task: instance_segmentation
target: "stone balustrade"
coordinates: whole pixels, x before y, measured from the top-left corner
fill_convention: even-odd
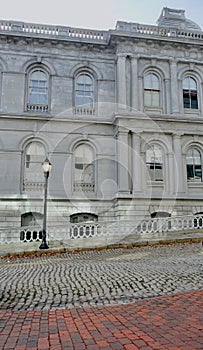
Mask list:
[[[195,30],[180,29],[167,27],[163,27],[147,25],[142,25],[142,24],[126,22],[118,21],[117,23],[116,30],[122,32],[128,32],[141,34],[148,35],[167,37],[176,37],[183,38],[196,39],[203,40],[203,32]]]
[[[62,26],[45,25],[41,24],[27,23],[15,21],[0,21],[0,31],[2,32],[6,31],[7,32],[17,33],[33,34],[33,36],[39,35],[43,36],[63,38],[65,37],[75,39],[80,41],[84,39],[90,41],[106,42],[108,37],[108,31],[93,30],[80,28],[74,28]]]
[[[111,242],[121,240],[127,236],[131,235],[135,235],[135,237],[153,237],[153,235],[160,233],[188,231],[192,231],[203,228],[203,216],[199,215],[195,216],[193,214],[188,216],[182,216],[163,218],[155,218],[147,220],[143,220],[138,223],[132,221],[118,220],[114,221],[92,222],[76,223],[72,224],[70,223],[65,226],[60,225],[56,226],[51,226],[47,228],[47,238],[51,241],[59,240],[62,241],[66,241],[74,239],[83,239],[96,237],[101,238],[106,238],[106,241]],[[27,242],[40,241],[42,233],[42,228],[38,227],[21,227],[19,237],[21,242]]]
[[[134,34],[138,34],[162,37],[169,37],[184,38],[196,40],[203,40],[203,33],[202,31],[172,28],[168,27],[164,27],[148,25],[126,22],[118,21],[116,26],[116,30],[112,30],[106,31],[77,28],[62,26],[45,25],[41,24],[27,23],[15,21],[0,21],[0,32],[9,32],[14,34],[19,33],[32,35],[33,37],[40,36],[44,36],[52,38],[64,39],[64,38],[72,40],[94,42],[107,43],[109,39],[111,34],[115,34],[119,32],[129,32],[131,36]]]
[[[95,187],[94,183],[84,183],[80,182],[82,183],[74,183],[74,192],[94,192],[95,188]]]
[[[136,238],[141,238],[149,240],[159,234],[188,231],[194,231],[198,229],[203,229],[203,215],[191,215],[187,216],[182,216],[163,218],[156,218],[147,220],[143,220],[138,223],[131,221],[120,220],[96,222],[70,223],[66,225],[51,225],[47,227],[47,240],[52,241],[70,242],[71,246],[71,241],[84,239],[101,238],[107,243],[118,242],[130,235],[132,235]],[[24,242],[24,243],[41,241],[42,237],[42,227],[38,226],[38,227],[33,226],[27,227],[8,227],[0,228],[0,243],[13,243]]]

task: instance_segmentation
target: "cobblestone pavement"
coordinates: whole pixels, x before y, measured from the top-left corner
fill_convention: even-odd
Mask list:
[[[48,257],[24,258],[11,260],[5,259],[0,259],[0,309],[21,310],[48,310],[58,308],[80,307],[104,305],[113,305],[127,303],[147,298],[203,289],[203,252],[200,244],[177,245],[144,247],[129,249],[116,249],[100,251],[91,251],[75,254],[63,254]]]
[[[93,350],[120,350],[150,350],[154,349],[167,350],[194,350],[203,349],[203,252],[200,244],[184,244],[180,245],[144,247],[132,249],[119,249],[100,251],[90,251],[77,254],[63,254],[47,257],[4,259],[0,259],[0,349],[5,350],[67,350],[80,350],[84,349]]]

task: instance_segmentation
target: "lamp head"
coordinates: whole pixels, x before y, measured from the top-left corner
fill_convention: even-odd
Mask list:
[[[42,164],[42,168],[44,173],[49,173],[51,170],[52,166],[48,158],[46,158]]]

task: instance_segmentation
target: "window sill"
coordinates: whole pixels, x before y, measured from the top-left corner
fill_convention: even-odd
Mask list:
[[[26,193],[34,192],[37,193],[35,192],[41,193],[43,191],[44,187],[44,182],[24,182],[23,187],[23,192]]]
[[[196,115],[200,115],[200,111],[201,110],[197,109],[184,108],[185,115],[186,114],[191,114],[189,115],[195,114]]]
[[[147,184],[148,186],[157,187],[163,187],[164,185],[164,181],[148,181]]]
[[[95,115],[95,108],[91,107],[73,107],[73,114],[76,115]]]
[[[73,193],[79,194],[84,193],[95,193],[95,185],[91,183],[76,183],[75,185],[74,183],[74,188]]]
[[[201,181],[188,181],[187,183],[188,187],[203,187],[203,182]]]
[[[156,107],[144,107],[144,111],[149,113],[156,114],[154,113],[162,114],[163,112],[164,111],[160,108]]]
[[[33,104],[27,104],[26,108],[26,112],[37,113],[35,112],[40,113],[48,113],[49,111],[49,106],[47,105],[41,105],[35,104],[37,105]]]

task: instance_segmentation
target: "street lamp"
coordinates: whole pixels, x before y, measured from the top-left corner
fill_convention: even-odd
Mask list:
[[[42,241],[40,246],[39,249],[47,249],[49,248],[46,242],[46,228],[47,210],[47,194],[48,180],[49,174],[51,170],[52,165],[51,164],[47,157],[43,163],[42,162],[42,167],[44,174],[45,179],[44,190],[44,211],[43,222],[42,237]]]

